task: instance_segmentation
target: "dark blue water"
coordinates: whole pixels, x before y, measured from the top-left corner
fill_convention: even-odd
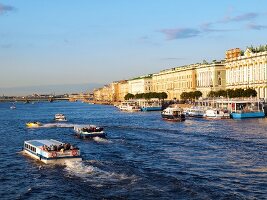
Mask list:
[[[17,110],[9,110],[11,104],[5,103],[0,103],[0,199],[266,199],[267,195],[267,119],[233,120],[210,120],[198,119],[175,123],[167,122],[162,120],[159,112],[139,113],[122,113],[112,106],[91,105],[79,103],[61,102],[53,103],[17,104]],[[25,156],[20,153],[24,140],[37,139],[50,139],[50,138],[73,143],[81,148],[84,160],[80,163],[72,164],[65,166],[52,166],[41,164]],[[72,128],[68,128],[69,124],[94,124],[103,126],[108,135],[108,140],[81,140],[74,137]],[[29,121],[39,121],[46,124],[51,122],[55,113],[65,113],[69,120],[64,127],[45,128],[27,129],[24,124]]]

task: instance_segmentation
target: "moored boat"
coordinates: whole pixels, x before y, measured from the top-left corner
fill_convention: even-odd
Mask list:
[[[241,100],[231,101],[231,111],[230,117],[234,119],[254,118],[263,118],[265,117],[264,108],[264,103],[258,100],[258,101]]]
[[[157,99],[152,99],[148,100],[144,99],[138,99],[137,101],[137,105],[140,107],[141,111],[161,111],[162,109],[162,103]]]
[[[255,112],[251,111],[247,112],[245,111],[241,111],[239,112],[232,112],[230,115],[231,118],[236,119],[252,118],[263,118],[265,117],[265,113],[261,111],[253,111]]]
[[[173,121],[184,121],[185,119],[185,114],[183,113],[183,109],[178,107],[168,107],[162,111],[161,114],[162,118],[166,120]]]
[[[99,127],[94,125],[91,125],[87,126],[74,126],[74,131],[76,132],[76,136],[83,139],[89,139],[95,137],[102,137],[102,138],[106,137],[106,133],[104,131],[102,127]]]
[[[58,113],[59,114],[55,114],[54,120],[57,121],[67,121],[66,116],[65,118],[64,114]]]
[[[63,143],[59,141],[51,139],[45,139],[43,140],[33,140],[25,141],[24,143],[23,152],[30,156],[31,157],[42,162],[46,164],[65,164],[67,160],[68,161],[81,161],[82,159],[81,157],[79,148],[75,147],[72,145],[68,143]]]
[[[201,108],[195,107],[191,107],[193,108],[187,108],[184,112],[187,117],[193,117],[200,118],[204,117],[205,113],[205,110]]]
[[[34,122],[30,122],[26,123],[26,126],[29,128],[36,128],[42,126],[42,123],[35,121]]]
[[[134,112],[141,111],[140,107],[138,106],[136,102],[132,101],[126,101],[124,102],[123,102],[117,107],[122,111]]]
[[[204,117],[208,119],[228,119],[230,118],[230,114],[229,114],[228,110],[216,109],[208,109],[205,114]]]

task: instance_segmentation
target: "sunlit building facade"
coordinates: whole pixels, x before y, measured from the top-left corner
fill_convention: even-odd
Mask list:
[[[208,95],[210,91],[214,91],[225,90],[226,88],[226,73],[225,66],[223,61],[215,61],[211,63],[203,63],[196,67],[196,90],[201,91],[202,93],[202,97],[206,98]]]
[[[144,76],[135,78],[130,80],[128,80],[128,89],[129,93],[133,94],[146,93],[151,92],[152,90],[152,75],[147,75],[149,76]]]
[[[180,99],[180,95],[184,92],[188,92],[195,91],[196,87],[196,80],[195,69],[197,65],[198,64],[194,64],[194,65],[183,66],[170,69],[164,70],[156,74],[153,74],[152,80],[153,84],[153,91],[156,92],[166,92],[168,96],[167,99],[171,100],[174,99]]]
[[[226,70],[226,88],[229,89],[244,88],[242,89],[251,88],[256,89],[258,98],[263,98],[267,101],[267,51],[260,52],[256,53],[252,52],[253,51],[247,48],[243,55],[241,55],[241,51],[238,49],[233,49],[226,51],[226,60],[225,64]]]
[[[112,84],[108,84],[110,85],[106,85],[102,88],[101,88],[94,90],[94,100],[101,101],[105,101],[109,102],[113,101],[113,97],[114,97],[112,90],[113,92],[112,88]]]

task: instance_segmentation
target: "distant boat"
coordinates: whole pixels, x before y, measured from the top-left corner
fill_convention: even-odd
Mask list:
[[[80,138],[85,139],[89,139],[95,137],[102,137],[102,138],[106,137],[106,135],[102,127],[99,127],[94,125],[90,125],[88,126],[74,126],[74,131],[76,132],[76,136],[78,136]]]
[[[9,107],[11,108],[9,109],[13,109],[12,110],[17,108],[15,107],[17,106],[13,105]]]
[[[63,115],[65,114],[57,113],[59,114],[55,114],[54,120],[57,121],[67,121],[67,118]]]
[[[136,101],[138,102],[137,103],[140,108],[141,108],[141,111],[161,111],[162,109],[162,105],[160,101],[158,100],[151,100],[140,99]]]
[[[136,112],[141,111],[140,107],[139,107],[135,101],[125,101],[121,103],[118,107],[121,111]]]
[[[30,122],[26,123],[26,126],[29,128],[36,128],[42,126],[42,123],[38,122]]]

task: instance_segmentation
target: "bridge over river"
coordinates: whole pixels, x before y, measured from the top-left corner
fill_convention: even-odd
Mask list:
[[[25,103],[29,102],[46,101],[52,102],[55,101],[69,101],[69,98],[67,97],[40,97],[42,98],[38,97],[31,97],[27,98],[23,97],[1,97],[0,100],[0,102],[27,102]]]

